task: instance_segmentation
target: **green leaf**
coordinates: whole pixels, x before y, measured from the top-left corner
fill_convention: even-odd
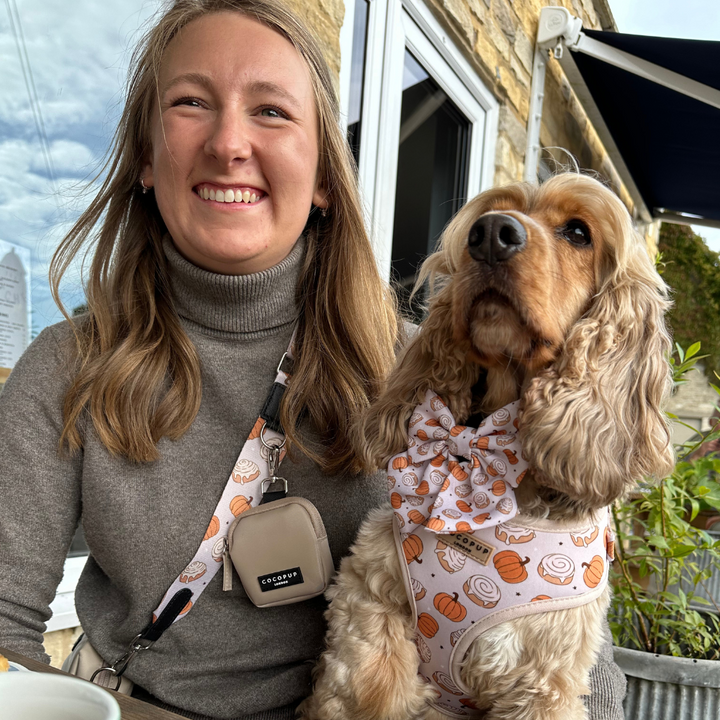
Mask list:
[[[701,342],[696,342],[691,345],[685,352],[685,358],[688,359],[692,357],[698,353],[701,347]]]
[[[691,503],[691,514],[690,521],[694,520],[697,516],[700,510],[700,503],[692,497],[690,501]]]
[[[669,550],[670,548],[665,538],[661,535],[652,535],[647,538],[647,542],[655,547]]]

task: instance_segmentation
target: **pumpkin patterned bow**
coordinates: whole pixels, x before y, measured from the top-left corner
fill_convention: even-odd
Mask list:
[[[523,458],[517,434],[518,401],[499,409],[474,428],[457,425],[452,414],[441,398],[429,389],[423,403],[417,407],[410,418],[408,432],[408,450],[391,458],[388,467],[388,481],[391,502],[402,532],[410,534],[420,525],[438,533],[460,533],[505,522],[518,514],[514,491],[525,474],[529,463]]]

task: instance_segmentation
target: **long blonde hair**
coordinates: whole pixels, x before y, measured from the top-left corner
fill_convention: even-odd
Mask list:
[[[52,295],[69,321],[58,294],[61,278],[83,246],[95,246],[85,286],[89,314],[73,323],[78,351],[78,369],[65,398],[61,446],[73,452],[83,447],[82,422],[88,416],[100,440],[110,453],[139,463],[158,459],[157,444],[162,436],[177,440],[190,427],[198,411],[201,397],[200,362],[195,348],[182,327],[171,296],[162,239],[166,229],[153,197],[137,193],[142,163],[151,150],[151,116],[156,101],[159,67],[168,44],[185,25],[208,13],[232,10],[257,20],[289,39],[309,68],[317,109],[319,133],[319,177],[330,205],[326,218],[315,212],[306,229],[306,252],[297,287],[298,320],[293,377],[281,405],[281,420],[290,443],[312,458],[328,473],[356,466],[349,438],[351,419],[373,399],[393,362],[398,330],[395,306],[386,284],[380,278],[364,227],[352,157],[339,125],[339,109],[330,71],[311,33],[278,0],[176,0],[144,37],[133,55],[128,83],[127,100],[106,165],[107,175],[98,194],[59,246],[50,265]],[[320,435],[323,447],[315,450],[299,433],[300,418],[306,414]]]

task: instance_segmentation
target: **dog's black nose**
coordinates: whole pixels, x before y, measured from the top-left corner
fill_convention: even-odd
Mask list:
[[[492,266],[509,259],[518,252],[523,250],[526,244],[527,236],[525,229],[521,223],[511,216],[499,213],[487,213],[479,218],[471,227],[468,237],[468,249],[472,258]]]

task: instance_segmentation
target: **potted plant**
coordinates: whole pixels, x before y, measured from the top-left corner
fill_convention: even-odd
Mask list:
[[[625,700],[626,717],[636,720],[656,720],[661,717],[676,720],[714,719],[720,717],[720,635],[720,533],[709,532],[692,524],[702,509],[720,510],[720,458],[698,455],[706,445],[720,436],[720,427],[716,426],[699,440],[677,447],[677,461],[672,475],[657,481],[646,481],[622,503],[616,504],[612,511],[617,536],[616,557],[611,576],[614,589],[610,613],[610,623],[615,645],[615,660],[628,677],[628,693]],[[700,343],[696,343],[685,352],[677,345],[677,359],[673,358],[675,382],[680,383],[699,358]]]

